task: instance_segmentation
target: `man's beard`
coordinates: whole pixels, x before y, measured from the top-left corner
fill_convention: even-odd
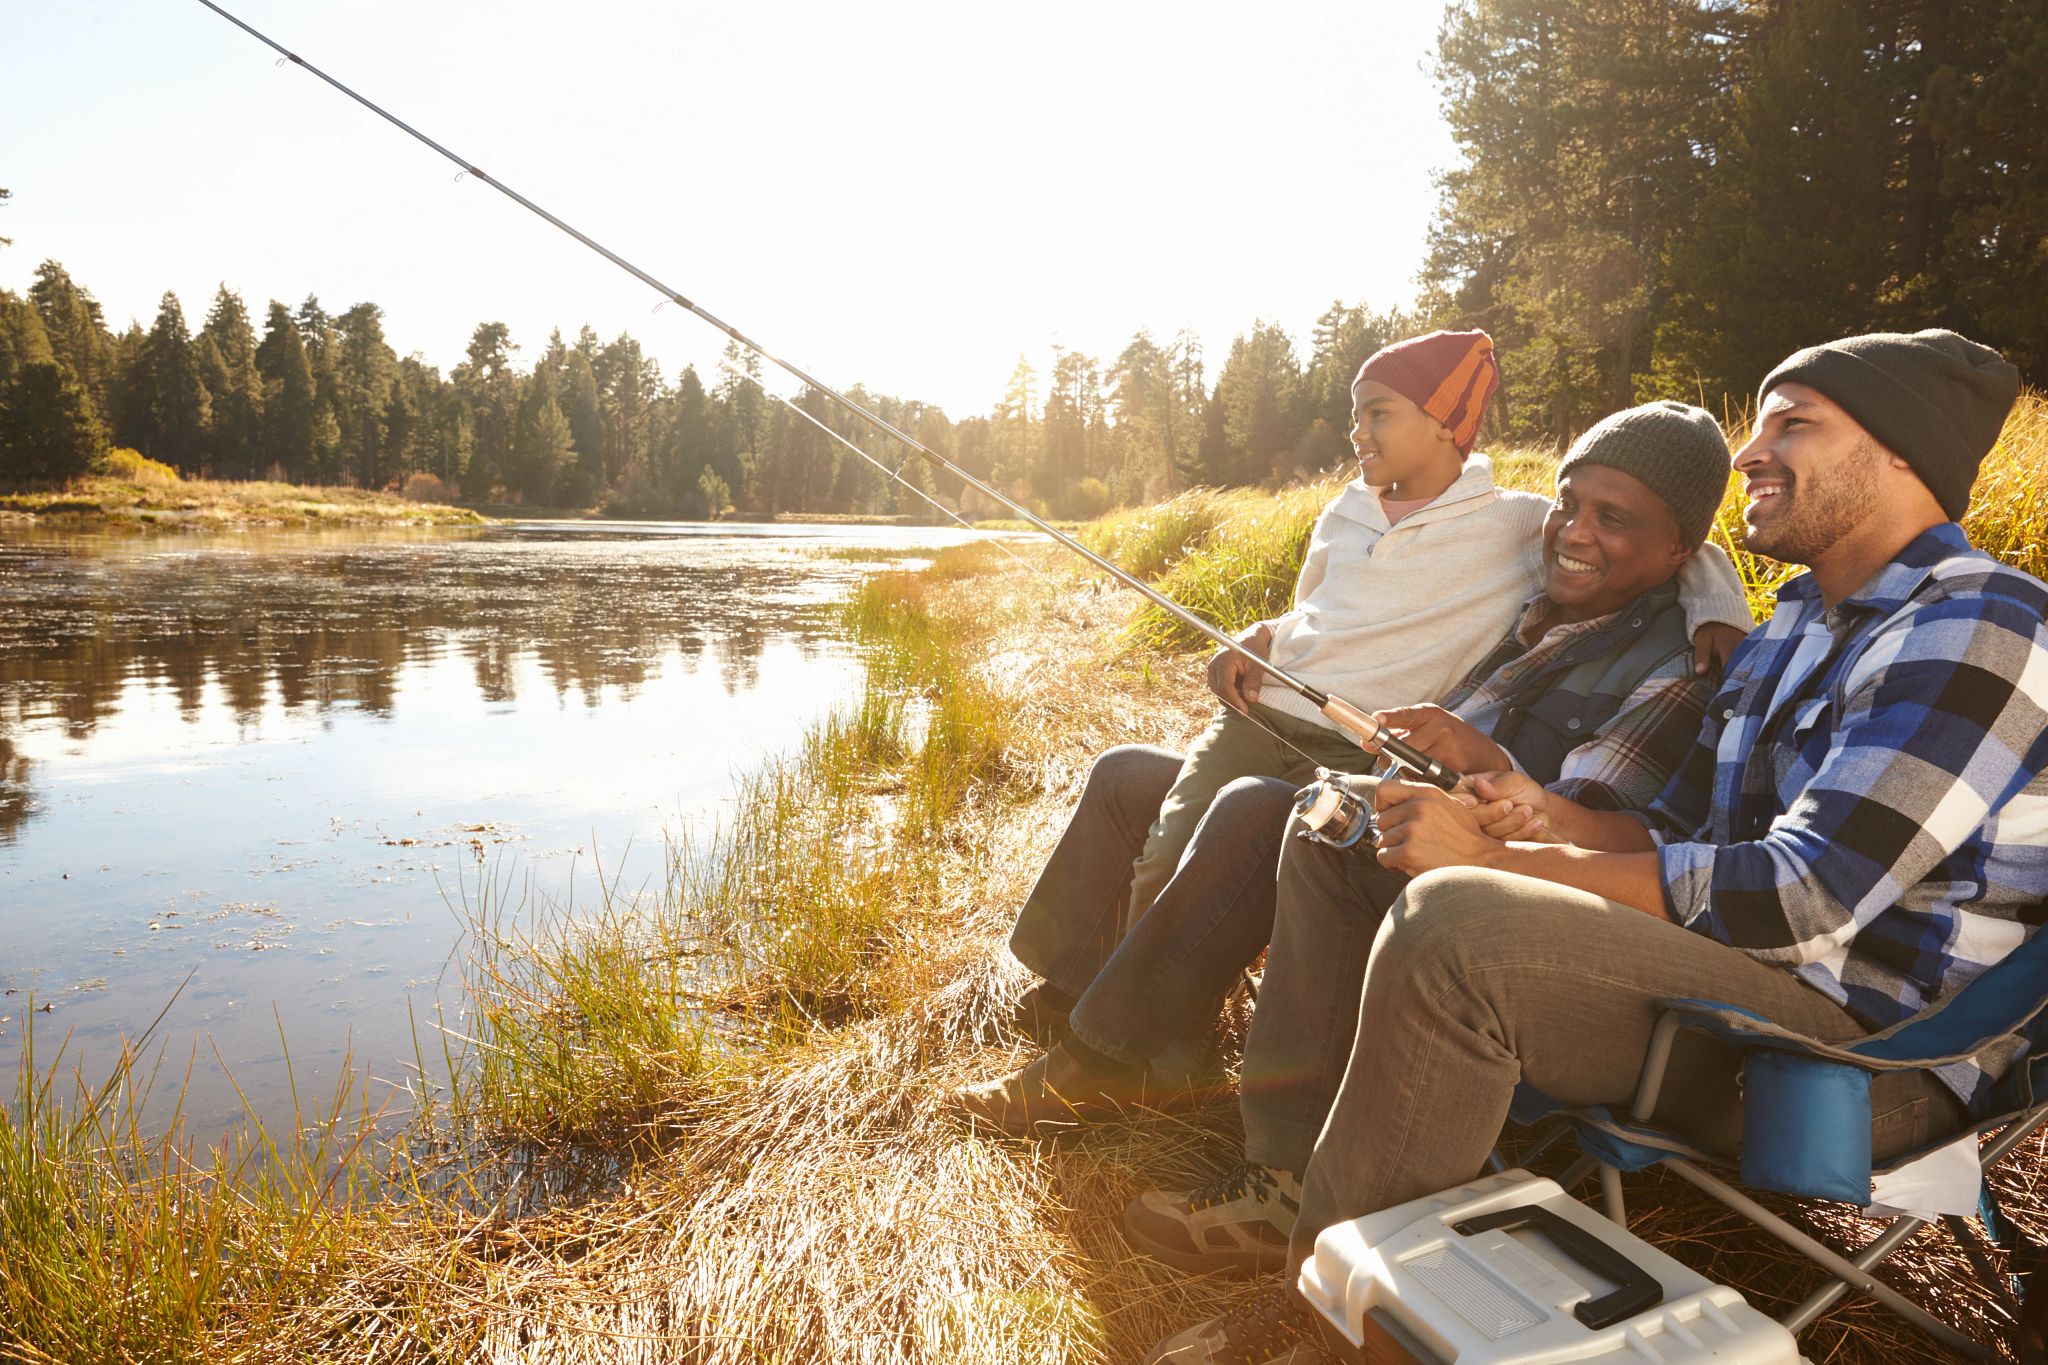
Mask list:
[[[1865,517],[1877,500],[1878,472],[1886,452],[1866,435],[1839,464],[1824,474],[1792,477],[1791,492],[1779,495],[1791,504],[1768,525],[1746,534],[1745,549],[1787,563],[1810,566]]]

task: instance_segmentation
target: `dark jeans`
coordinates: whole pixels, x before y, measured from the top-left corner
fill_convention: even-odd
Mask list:
[[[1225,785],[1207,809],[1170,879],[1127,935],[1122,930],[1133,861],[1181,768],[1180,756],[1149,746],[1119,746],[1098,757],[1074,814],[1020,913],[1010,946],[1018,959],[1077,1002],[1069,1021],[1075,1038],[1109,1057],[1132,1063],[1148,1062],[1175,1041],[1205,1035],[1236,976],[1264,948],[1272,927],[1275,865],[1296,785],[1274,778],[1239,778]]]
[[[1266,969],[1243,1058],[1239,1090],[1247,1160],[1297,1173],[1304,1171],[1349,1062],[1357,1030],[1359,1000],[1369,955],[1381,922],[1410,879],[1377,864],[1370,841],[1342,850],[1292,837],[1297,825],[1291,822],[1279,856],[1276,905]]]

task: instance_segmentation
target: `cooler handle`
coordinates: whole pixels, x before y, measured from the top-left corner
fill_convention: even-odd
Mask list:
[[[1599,1331],[1641,1313],[1662,1301],[1663,1289],[1660,1281],[1605,1243],[1544,1206],[1532,1204],[1501,1210],[1453,1224],[1453,1230],[1466,1237],[1493,1230],[1510,1231],[1534,1227],[1582,1266],[1617,1284],[1617,1288],[1600,1298],[1581,1301],[1573,1307],[1574,1317],[1590,1330]]]

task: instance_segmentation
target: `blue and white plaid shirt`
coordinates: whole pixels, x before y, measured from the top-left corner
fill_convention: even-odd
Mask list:
[[[2043,920],[2048,881],[2048,585],[1971,547],[1958,526],[1949,522],[1920,535],[1850,598],[1826,610],[1810,573],[1783,586],[1774,616],[1738,647],[1696,744],[1647,816],[1660,845],[1669,915],[1678,922],[1759,959],[1789,968],[1875,1031],[1891,1026],[1952,994],[2025,940]],[[1988,1056],[1944,1069],[1943,1078],[1967,1103],[2007,1059]]]

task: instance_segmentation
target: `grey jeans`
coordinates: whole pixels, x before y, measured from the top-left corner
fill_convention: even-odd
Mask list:
[[[1788,973],[1657,917],[1545,881],[1474,869],[1445,869],[1413,879],[1388,913],[1370,950],[1346,1072],[1308,1165],[1289,1266],[1299,1268],[1323,1228],[1468,1181],[1479,1171],[1505,1120],[1514,1086],[1521,1081],[1568,1105],[1624,1104],[1631,1099],[1661,998],[1704,997],[1736,1004],[1802,1033],[1837,1041],[1869,1032],[1842,1008]],[[1733,1153],[1741,1127],[1737,1056],[1709,1039],[1682,1033],[1655,1117],[1714,1151]],[[1872,1084],[1873,1152],[1879,1158],[1904,1152],[1960,1126],[1962,1105],[1927,1073],[1885,1073]]]

